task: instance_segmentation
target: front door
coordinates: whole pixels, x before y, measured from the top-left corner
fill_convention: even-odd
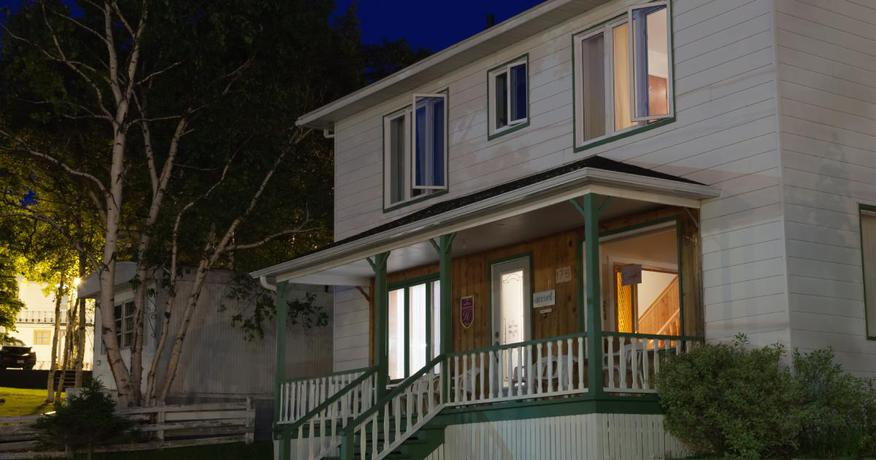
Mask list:
[[[491,268],[491,273],[493,340],[495,344],[502,345],[526,341],[531,338],[530,327],[531,294],[530,273],[530,256],[524,256],[493,264]],[[509,377],[509,364],[506,360],[511,359],[511,368],[516,369],[520,363],[516,362],[519,358],[517,354],[506,354],[502,353],[500,366],[502,381],[507,384]]]

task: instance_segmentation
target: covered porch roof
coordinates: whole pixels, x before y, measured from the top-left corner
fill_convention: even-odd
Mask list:
[[[275,278],[277,282],[287,281],[302,284],[363,286],[369,284],[373,271],[365,258],[392,250],[388,266],[389,272],[435,263],[439,258],[429,241],[435,237],[456,232],[452,255],[465,255],[582,226],[582,218],[567,201],[592,193],[614,198],[602,211],[602,217],[607,219],[667,205],[699,209],[700,200],[717,197],[720,193],[717,189],[682,178],[595,156],[535,175],[503,184],[472,194],[440,202],[297,258],[250,273],[255,278]]]

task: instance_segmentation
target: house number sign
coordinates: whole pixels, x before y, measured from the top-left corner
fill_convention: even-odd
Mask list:
[[[469,328],[473,324],[474,310],[474,296],[465,296],[460,298],[460,319],[461,323],[464,328]]]

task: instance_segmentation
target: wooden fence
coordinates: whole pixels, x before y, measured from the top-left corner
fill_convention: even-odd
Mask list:
[[[119,414],[127,417],[136,422],[137,429],[144,435],[144,440],[140,442],[107,446],[96,449],[97,452],[108,452],[129,451],[242,442],[249,444],[253,441],[254,431],[255,411],[250,400],[240,402],[185,405],[171,405],[120,410]],[[26,417],[8,417],[0,418],[0,460],[64,457],[64,453],[57,451],[38,451],[37,432],[31,425],[41,416],[28,416]]]

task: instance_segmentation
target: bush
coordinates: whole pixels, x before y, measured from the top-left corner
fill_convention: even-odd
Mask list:
[[[746,339],[740,335],[733,344],[707,344],[667,360],[661,364],[657,387],[665,413],[665,425],[667,430],[699,454],[724,455],[747,458],[768,457],[784,457],[795,451],[797,435],[800,431],[801,421],[796,387],[788,370],[780,365],[784,349],[778,345],[762,348],[748,349]]]
[[[808,354],[794,353],[793,362],[793,373],[796,386],[801,397],[801,430],[799,436],[800,454],[820,457],[876,455],[876,393],[869,383],[844,372],[840,366],[834,362],[834,355],[830,349],[821,349]]]
[[[99,379],[90,379],[79,394],[69,397],[63,404],[57,403],[55,412],[39,419],[35,425],[41,433],[40,439],[42,444],[47,446],[64,448],[71,458],[75,451],[85,449],[90,460],[95,446],[123,439],[133,425],[128,419],[115,414],[115,403],[105,391]]]

